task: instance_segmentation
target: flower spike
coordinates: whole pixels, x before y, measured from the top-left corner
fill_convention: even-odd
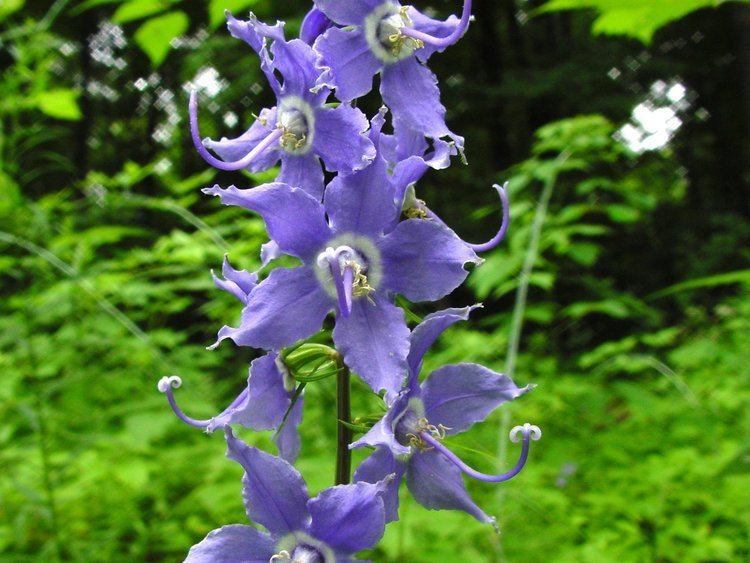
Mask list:
[[[173,389],[179,388],[182,384],[181,378],[177,376],[172,376],[168,377],[162,377],[159,381],[157,385],[158,390],[166,395],[171,408],[177,417],[188,425],[195,427],[204,429],[208,427],[210,422],[209,420],[200,420],[194,419],[186,415],[178,406],[174,397]]]
[[[189,116],[192,141],[199,155],[210,165],[221,170],[228,171],[235,171],[243,169],[250,165],[260,156],[272,148],[275,143],[281,139],[285,134],[284,128],[278,127],[275,128],[249,152],[245,156],[238,160],[229,162],[221,160],[209,153],[200,137],[198,122],[198,113],[197,90],[192,90],[190,95],[189,106]]]
[[[439,48],[444,48],[454,44],[461,38],[466,31],[472,18],[471,16],[472,0],[464,0],[463,8],[461,18],[455,30],[449,36],[442,38],[433,36],[416,30],[406,26],[399,28],[400,34],[411,38],[415,40],[435,46]]]
[[[522,426],[516,426],[510,432],[510,440],[517,443],[519,441],[518,434],[522,433],[523,437],[522,450],[516,465],[509,471],[505,473],[497,475],[491,475],[482,473],[475,470],[466,464],[457,456],[439,441],[439,437],[434,437],[430,431],[424,431],[419,433],[419,438],[424,442],[439,452],[466,475],[481,481],[497,483],[507,481],[516,476],[523,469],[528,457],[530,440],[538,441],[541,437],[541,430],[536,426],[527,423]]]

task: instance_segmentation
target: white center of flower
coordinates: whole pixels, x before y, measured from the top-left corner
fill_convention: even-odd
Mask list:
[[[352,296],[356,298],[369,296],[379,285],[382,278],[382,271],[380,255],[379,251],[369,238],[352,234],[343,234],[329,241],[327,248],[321,251],[317,258],[315,271],[318,279],[325,291],[333,298],[337,298],[337,292],[331,269],[331,264],[339,266],[342,275],[347,266],[353,270],[353,287]]]
[[[279,541],[277,545],[278,552],[271,557],[270,561],[274,563],[335,563],[336,559],[334,552],[324,543],[302,532],[296,532],[286,536]]]
[[[314,135],[314,111],[308,102],[297,96],[286,96],[281,101],[278,108],[277,126],[284,132],[280,140],[281,147],[288,153],[299,155],[306,154],[311,148]]]
[[[386,63],[394,63],[404,59],[409,56],[417,49],[423,46],[422,42],[401,34],[400,29],[405,26],[411,26],[411,21],[407,15],[406,8],[401,8],[389,1],[377,7],[364,19],[363,26],[364,34],[369,47],[377,58]]]

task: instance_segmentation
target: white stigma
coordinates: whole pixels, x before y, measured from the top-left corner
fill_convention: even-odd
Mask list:
[[[175,389],[179,388],[182,384],[182,379],[178,376],[171,376],[167,377],[165,376],[160,379],[157,384],[157,389],[162,393],[166,393],[170,388]]]
[[[521,441],[521,438],[519,438],[519,434],[523,434],[524,436],[528,434],[530,435],[531,440],[537,441],[541,439],[542,435],[540,428],[536,426],[526,422],[523,426],[516,426],[512,428],[509,434],[509,438],[513,443],[517,443]]]
[[[342,255],[348,255],[347,258],[356,256],[356,252],[350,247],[346,245],[342,245],[335,248],[329,246],[319,254],[316,260],[317,267],[324,268],[329,266],[332,261],[337,261],[341,267],[342,263],[341,259]]]

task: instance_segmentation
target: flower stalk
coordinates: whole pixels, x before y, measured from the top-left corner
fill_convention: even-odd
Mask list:
[[[348,445],[352,442],[353,434],[351,426],[350,377],[350,372],[340,356],[338,360],[337,385],[337,445],[335,479],[335,485],[348,484],[351,480],[351,451]]]

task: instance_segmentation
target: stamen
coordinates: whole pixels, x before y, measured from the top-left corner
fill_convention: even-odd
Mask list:
[[[230,171],[234,171],[243,169],[250,165],[259,156],[274,146],[279,139],[283,137],[285,131],[281,128],[275,128],[263,139],[246,155],[242,158],[238,160],[229,162],[221,160],[212,155],[206,148],[201,139],[198,124],[197,91],[193,90],[190,95],[189,108],[190,125],[192,141],[199,155],[210,165],[221,170]]]
[[[157,387],[160,392],[166,394],[170,406],[177,417],[188,425],[203,429],[207,428],[210,422],[209,420],[200,420],[194,419],[186,415],[178,406],[174,397],[173,389],[176,389],[180,387],[182,383],[181,378],[177,376],[172,376],[168,377],[162,377],[158,382]]]
[[[272,563],[276,561],[280,561],[283,562],[288,561],[292,561],[290,553],[286,550],[281,550],[279,553],[272,555],[270,559],[269,558],[269,563]]]
[[[517,462],[511,470],[505,473],[497,475],[493,475],[481,473],[475,470],[466,464],[436,438],[428,432],[423,431],[419,433],[419,439],[428,444],[438,451],[452,463],[458,467],[462,472],[473,478],[486,482],[503,482],[509,480],[517,475],[523,468],[528,458],[530,440],[538,441],[541,437],[541,430],[536,426],[527,423],[522,426],[518,426],[513,428],[510,433],[510,440],[517,443],[519,433],[523,433],[523,440],[521,453]]]
[[[441,48],[447,47],[457,42],[463,35],[466,31],[471,20],[471,14],[472,0],[464,0],[463,8],[461,18],[456,28],[448,37],[442,38],[437,37],[421,32],[409,27],[403,27],[399,29],[400,33],[406,36],[432,45]]]
[[[376,290],[369,284],[367,276],[362,271],[361,265],[353,261],[348,263],[353,269],[354,278],[352,283],[353,291],[353,295],[356,297],[366,297],[374,304],[373,300],[370,298],[370,294]]]

